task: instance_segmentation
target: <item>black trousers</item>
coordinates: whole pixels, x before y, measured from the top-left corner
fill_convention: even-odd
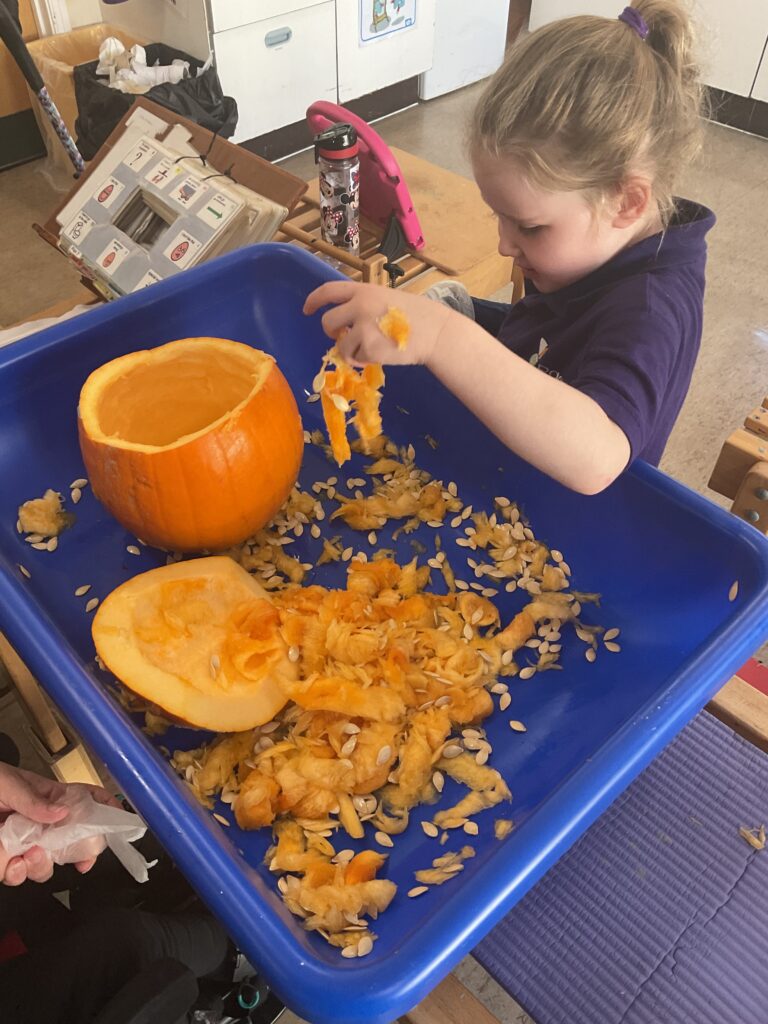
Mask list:
[[[178,960],[200,978],[216,971],[223,963],[231,948],[225,931],[198,902],[179,912],[160,912],[120,904],[135,901],[125,897],[125,890],[112,889],[100,878],[77,877],[73,869],[57,868],[53,880],[43,885],[28,882],[14,889],[0,886],[0,931],[17,930],[30,951],[0,966],[0,1021],[4,1024],[88,1024],[121,988],[151,963],[166,956]],[[52,893],[67,889],[72,881],[72,910],[65,909]],[[107,878],[113,877],[113,869],[107,864]],[[78,893],[87,893],[86,898],[76,898]]]

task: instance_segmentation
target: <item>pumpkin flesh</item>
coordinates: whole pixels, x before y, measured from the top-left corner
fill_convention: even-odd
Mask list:
[[[287,703],[287,686],[297,678],[296,666],[289,660],[277,612],[264,589],[244,570],[228,557],[211,557],[174,564],[139,575],[116,589],[104,600],[95,617],[92,630],[97,652],[108,668],[132,690],[173,717],[202,728],[228,732],[243,731],[268,722]]]

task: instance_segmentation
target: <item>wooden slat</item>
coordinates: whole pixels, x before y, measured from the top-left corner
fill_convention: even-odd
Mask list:
[[[66,749],[68,741],[55,718],[36,680],[4,635],[0,634],[0,656],[14,683],[18,693],[34,722],[40,738],[50,753],[55,754]]]
[[[768,753],[768,696],[737,676],[734,676],[715,696],[707,706],[707,710],[720,719],[741,736]]]
[[[711,489],[729,498],[734,499],[745,476],[755,464],[768,458],[768,440],[740,427],[730,436],[724,445],[708,485]]]
[[[768,461],[763,461],[754,464],[750,470],[746,473],[738,490],[731,510],[734,514],[750,523],[763,533],[768,535]]]
[[[428,997],[401,1019],[401,1024],[500,1024],[499,1020],[462,984],[453,975],[449,975]]]
[[[764,438],[768,438],[768,407],[762,405],[751,412],[745,421],[744,425],[746,429]]]

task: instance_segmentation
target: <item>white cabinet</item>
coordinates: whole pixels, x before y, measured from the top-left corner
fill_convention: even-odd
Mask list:
[[[703,81],[710,86],[743,96],[749,97],[768,37],[768,1],[758,0],[694,0],[693,11],[699,32]],[[530,23],[532,30],[554,20],[579,14],[592,14],[615,18],[621,5],[613,0],[533,0]]]
[[[336,22],[338,65],[338,101],[342,103],[417,75],[431,68],[434,36],[435,0],[417,0],[415,22],[412,27],[386,35],[367,43],[361,43],[361,18],[372,6],[370,0],[336,0]]]
[[[239,118],[233,142],[244,141],[303,119],[307,107],[317,99],[336,101],[336,78],[335,5],[333,0],[323,2],[213,34],[213,44],[217,67],[224,93],[233,96],[238,104]],[[280,6],[274,3],[263,6]]]

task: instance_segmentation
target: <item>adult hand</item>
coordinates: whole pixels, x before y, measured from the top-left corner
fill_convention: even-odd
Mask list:
[[[66,791],[66,784],[8,765],[0,764],[0,821],[4,820],[10,813],[17,812],[40,824],[53,824],[63,820],[69,815],[69,808],[58,803]],[[0,881],[9,886],[17,886],[28,880],[39,882],[47,881],[53,873],[53,863],[49,854],[36,845],[20,856],[9,857],[0,843]],[[103,787],[89,786],[92,796],[97,802],[120,807],[117,802]],[[76,868],[83,873],[93,868],[98,850],[95,855],[75,864]]]
[[[323,330],[334,341],[340,354],[346,361],[354,364],[377,363],[388,365],[402,365],[423,364],[429,361],[447,321],[459,315],[445,306],[423,297],[379,286],[345,281],[335,281],[324,284],[312,292],[306,300],[303,311],[309,316],[325,306],[333,307],[323,314],[322,321]],[[404,314],[410,326],[409,338],[405,347],[400,349],[393,340],[382,332],[380,325],[382,319],[393,305]]]

